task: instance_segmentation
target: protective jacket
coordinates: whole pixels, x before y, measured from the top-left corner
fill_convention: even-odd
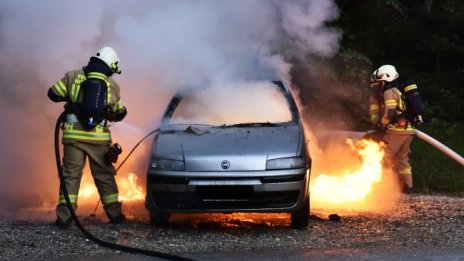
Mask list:
[[[403,113],[406,109],[405,103],[401,93],[398,88],[392,87],[382,92],[378,93],[374,93],[370,96],[369,100],[370,110],[370,117],[372,125],[377,125],[379,122],[383,125],[389,125],[389,128],[387,129],[387,133],[402,134],[414,134],[414,129],[413,125],[409,121],[406,127],[401,127],[396,124],[397,117]]]
[[[374,90],[373,94],[369,97],[371,123],[374,125],[381,124],[387,126],[389,126],[382,138],[387,145],[386,150],[386,159],[387,165],[391,165],[397,171],[401,183],[403,184],[404,188],[412,188],[413,184],[412,173],[412,169],[409,161],[410,145],[414,136],[414,128],[410,122],[407,123],[406,127],[398,125],[396,121],[401,114],[405,112],[406,108],[403,96],[397,87],[388,87],[385,91],[379,90]]]
[[[64,152],[63,161],[63,174],[71,202],[76,208],[82,172],[88,158],[92,175],[96,185],[106,213],[110,220],[120,220],[122,216],[121,204],[118,200],[119,192],[114,176],[116,171],[113,165],[105,160],[108,149],[112,141],[108,121],[120,121],[126,116],[127,111],[120,98],[120,89],[117,83],[110,77],[112,73],[107,65],[103,64],[96,58],[91,58],[87,67],[81,70],[69,71],[48,90],[48,97],[55,102],[67,102],[67,117],[63,132],[63,148]],[[82,103],[84,94],[83,81],[94,78],[104,81],[107,87],[104,119],[93,128],[85,130],[79,121],[77,115],[79,107],[74,107]],[[69,224],[71,216],[64,200],[63,190],[60,188],[59,203],[56,208],[57,222]]]
[[[82,102],[82,92],[80,92],[81,84],[84,81],[88,78],[96,78],[104,80],[108,86],[107,99],[108,108],[107,119],[101,122],[94,128],[90,130],[85,130],[77,119],[76,115],[72,113],[68,113],[66,123],[63,132],[63,143],[68,143],[73,140],[77,140],[89,143],[104,144],[111,142],[111,133],[110,133],[108,121],[119,121],[123,119],[127,113],[127,111],[121,100],[120,93],[120,87],[113,79],[100,72],[90,72],[86,75],[83,70],[77,70],[73,71],[69,71],[49,89],[48,97],[55,102],[65,101],[71,104]]]

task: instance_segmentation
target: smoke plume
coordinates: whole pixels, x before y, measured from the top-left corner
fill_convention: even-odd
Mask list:
[[[324,23],[338,17],[338,9],[332,1],[305,0],[284,1],[276,0],[245,0],[223,1],[208,0],[188,1],[179,0],[159,1],[87,0],[83,1],[25,0],[5,0],[0,2],[0,119],[2,123],[0,171],[0,214],[5,210],[56,204],[58,192],[58,181],[53,149],[53,131],[56,119],[63,106],[49,101],[46,95],[48,88],[64,75],[67,70],[74,70],[86,65],[90,56],[103,46],[112,46],[119,55],[122,74],[114,76],[121,86],[122,99],[128,109],[128,115],[123,123],[115,123],[112,128],[114,139],[122,145],[126,152],[145,134],[155,128],[172,94],[183,88],[200,88],[214,85],[255,82],[273,79],[283,79],[291,83],[289,73],[291,66],[283,57],[287,44],[292,41],[292,52],[311,53],[329,57],[337,50],[340,33],[325,27]],[[146,170],[147,150],[141,149],[126,168],[136,168],[141,181]]]

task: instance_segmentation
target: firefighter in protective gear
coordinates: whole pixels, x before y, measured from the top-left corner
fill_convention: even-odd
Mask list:
[[[89,60],[88,65],[79,70],[69,71],[48,90],[48,97],[55,102],[66,102],[71,105],[82,103],[81,83],[87,79],[96,78],[103,80],[107,87],[106,98],[105,119],[92,129],[88,130],[83,128],[76,115],[72,110],[68,111],[66,122],[63,127],[63,133],[62,142],[64,147],[63,162],[63,172],[70,200],[74,207],[77,208],[77,201],[83,168],[88,157],[92,175],[106,213],[111,223],[119,223],[125,220],[121,210],[121,204],[118,199],[118,189],[115,179],[116,170],[112,164],[106,160],[106,155],[112,144],[111,134],[109,128],[109,122],[121,121],[126,115],[127,111],[121,100],[119,85],[110,77],[115,73],[121,72],[118,66],[119,60],[115,51],[110,47],[103,47]],[[67,207],[63,193],[60,188],[59,201],[56,210],[57,219],[55,224],[62,228],[67,228],[71,223],[71,216]]]
[[[399,75],[394,66],[390,65],[383,65],[373,72],[371,79],[372,94],[369,99],[370,109],[370,119],[373,126],[382,133],[382,138],[386,145],[386,151],[387,161],[399,175],[399,179],[403,186],[403,191],[408,191],[413,187],[412,171],[409,159],[410,145],[415,134],[413,126],[404,115],[406,110],[404,98],[399,89]]]

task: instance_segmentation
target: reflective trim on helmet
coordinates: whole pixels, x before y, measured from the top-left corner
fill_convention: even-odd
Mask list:
[[[116,73],[119,74],[121,73],[121,71],[119,67],[118,66],[117,61],[116,63],[112,63],[111,66],[111,70]]]
[[[112,111],[119,111],[123,109],[124,108],[124,104],[123,106],[122,100],[118,100],[120,101],[117,101],[113,108],[115,109]]]

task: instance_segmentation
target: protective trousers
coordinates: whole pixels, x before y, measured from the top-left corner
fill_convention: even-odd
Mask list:
[[[87,143],[75,140],[71,140],[64,143],[63,168],[63,172],[66,186],[71,202],[76,209],[77,207],[77,201],[80,184],[82,176],[82,172],[86,162],[86,157],[89,158],[91,172],[106,213],[110,220],[121,216],[121,204],[118,200],[118,190],[114,175],[117,173],[112,164],[106,162],[105,155],[108,149],[108,145],[96,144]],[[56,210],[57,219],[62,222],[66,222],[70,220],[71,216],[66,204],[65,198],[60,186],[59,205],[58,203]]]
[[[398,174],[399,179],[403,186],[407,188],[411,189],[413,185],[412,170],[409,159],[410,147],[412,141],[415,135],[409,134],[396,134],[387,132],[383,138],[383,139],[387,145],[386,150],[386,156],[393,168]]]

